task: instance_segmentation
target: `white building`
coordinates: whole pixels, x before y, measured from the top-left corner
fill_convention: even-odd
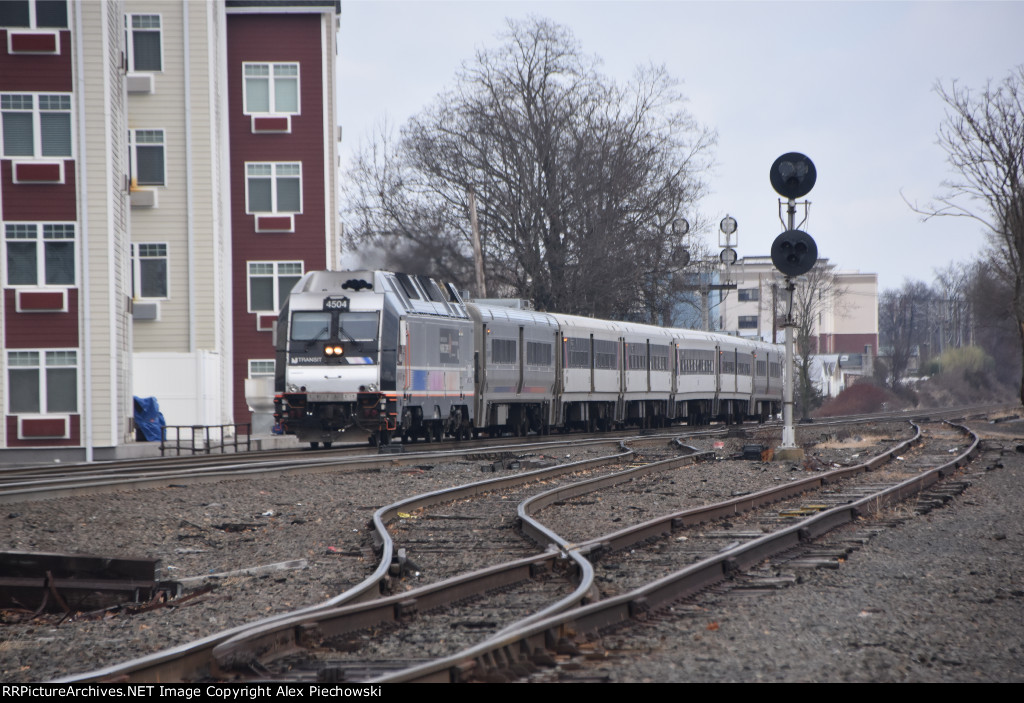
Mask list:
[[[870,372],[872,358],[878,354],[878,301],[877,274],[841,271],[825,258],[818,262],[836,275],[832,295],[825,297],[813,329],[815,354],[836,355],[836,361],[844,354],[860,359],[857,372],[849,362],[847,376]],[[727,275],[730,283],[736,283],[736,289],[725,293],[719,308],[719,317],[723,331],[745,337],[781,342],[783,337],[782,321],[784,317],[784,279],[775,268],[769,256],[740,258],[730,269]],[[797,286],[802,285],[798,278]]]

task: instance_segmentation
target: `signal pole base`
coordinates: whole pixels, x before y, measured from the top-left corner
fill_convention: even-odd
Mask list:
[[[800,447],[779,447],[774,450],[774,461],[781,461],[790,462],[797,461],[802,461],[805,456],[804,450]]]

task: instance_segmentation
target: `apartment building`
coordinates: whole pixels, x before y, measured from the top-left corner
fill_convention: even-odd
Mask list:
[[[302,271],[334,265],[337,238],[335,68],[338,2],[313,0],[200,2],[131,0],[99,3],[74,0],[6,0],[0,6],[0,226],[5,238],[0,265],[0,350],[2,362],[0,448],[76,447],[89,459],[134,442],[132,395],[157,396],[169,424],[207,425],[249,421],[244,379],[272,370],[272,325],[278,302]]]
[[[829,290],[820,292],[822,300],[814,326],[815,354],[861,354],[878,355],[878,307],[877,274],[843,271],[825,258],[817,263],[835,278]],[[723,331],[770,342],[774,335],[779,342],[782,338],[781,320],[785,313],[783,298],[784,280],[767,256],[741,258],[729,270],[728,279],[738,287],[723,296],[719,311]],[[807,284],[798,280],[798,286]]]

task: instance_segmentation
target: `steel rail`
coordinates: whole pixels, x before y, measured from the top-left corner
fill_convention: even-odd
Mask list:
[[[249,633],[243,633],[214,649],[217,665],[225,670],[246,670],[260,667],[277,658],[300,652],[307,645],[349,631],[400,620],[417,611],[476,594],[472,585],[476,577],[476,573],[454,578],[383,600],[371,601],[364,609],[357,606],[282,621]],[[587,550],[605,545],[626,533],[632,533],[630,543],[640,542],[648,536],[651,523],[645,523],[574,546],[534,519],[524,505],[550,504],[571,494],[582,494],[627,481],[641,475],[666,470],[701,459],[707,453],[695,452],[683,457],[676,457],[547,491],[520,503],[517,511],[523,522],[521,526],[540,546],[550,548],[545,555],[494,566],[477,573],[486,575],[490,579],[477,585],[495,588],[522,580],[514,570],[524,563],[541,564],[538,560],[573,561],[578,585],[573,593],[492,635],[487,641],[502,642],[507,634],[586,602],[596,600],[591,587],[593,569],[584,555]],[[814,477],[779,488],[665,516],[663,522],[678,524],[679,515],[697,515],[704,512],[703,521],[722,513],[731,515],[770,501],[801,493],[823,485],[822,477]],[[920,440],[920,429],[912,424],[916,435],[860,465],[831,471],[826,474],[834,479],[876,466]],[[399,512],[449,500],[452,496],[433,492],[381,509],[390,511],[381,521],[385,523]],[[414,668],[422,671],[424,677],[413,680],[444,680],[437,663],[427,663]],[[479,493],[482,485],[488,490],[508,479],[496,479],[464,487],[471,493]],[[441,588],[451,589],[451,594],[441,594]],[[510,571],[503,577],[498,577],[506,568]],[[428,602],[421,594],[431,594]],[[382,680],[407,680],[387,678]]]
[[[210,668],[214,646],[254,630],[263,631],[279,622],[308,617],[321,611],[335,609],[347,603],[372,600],[379,597],[381,583],[387,576],[394,554],[393,543],[386,529],[386,523],[400,512],[419,508],[541,478],[580,471],[621,460],[634,452],[618,442],[621,451],[617,454],[577,461],[504,477],[499,477],[423,494],[391,504],[377,510],[371,521],[381,545],[381,554],[378,565],[370,576],[342,593],[318,604],[232,628],[189,643],[97,670],[60,678],[59,682],[121,681],[125,682],[178,681],[190,679],[198,671]],[[578,566],[583,578],[593,570],[589,563],[584,567]],[[589,440],[585,443],[594,446],[609,442]],[[478,448],[459,453],[481,454]],[[487,583],[473,575],[477,583]]]
[[[387,523],[397,517],[399,512],[409,512],[437,504],[477,495],[485,492],[530,482],[541,477],[546,478],[593,468],[620,461],[634,453],[621,442],[619,446],[622,451],[618,454],[578,461],[505,477],[498,477],[451,488],[426,493],[396,502],[376,510],[371,520],[375,535],[380,544],[381,556],[377,569],[363,583],[351,590],[357,592],[356,599],[380,596],[372,593],[386,577],[394,555],[394,544],[386,528]]]
[[[863,515],[922,491],[961,466],[977,453],[980,443],[978,435],[962,425],[948,423],[973,439],[969,447],[955,458],[946,463],[851,503],[830,509],[783,529],[703,560],[627,593],[587,605],[517,629],[508,629],[486,641],[452,656],[373,679],[370,683],[439,681],[456,682],[467,680],[488,669],[505,669],[518,662],[530,659],[537,648],[551,649],[563,637],[594,632],[696,593],[766,559],[824,534]],[[894,448],[860,466],[876,467],[900,448]],[[918,426],[914,440],[921,439]]]
[[[208,468],[220,464],[236,465],[257,458],[257,462],[280,461],[293,457],[301,461],[336,461],[339,456],[355,452],[358,458],[370,458],[379,454],[368,454],[365,444],[346,444],[321,453],[302,447],[258,450],[237,453],[174,457],[143,457],[86,463],[0,465],[0,486],[15,480],[36,477],[65,477],[77,474],[102,472],[104,477],[123,471],[137,472],[167,466],[175,470],[184,470],[191,465]],[[654,434],[625,430],[599,434],[595,436],[575,435],[575,440],[535,442],[538,436],[523,438],[506,437],[485,439],[474,443],[475,448],[484,447],[491,451],[533,449],[539,449],[568,441],[618,442],[648,440],[662,438],[710,436],[729,432],[728,426],[716,426],[695,430],[689,426],[679,425]],[[929,415],[940,416],[976,414],[997,409],[1015,409],[1016,406],[994,405],[951,409],[915,410],[912,414],[905,411],[844,416],[816,420],[812,425],[802,425],[801,429],[809,430],[841,424],[882,421],[886,419],[903,420]],[[428,446],[446,447],[442,451],[466,452],[474,453],[472,449],[450,449],[460,446],[461,442],[447,441],[441,444],[415,443],[401,446],[408,448],[423,446],[425,450],[388,456],[422,455]],[[745,428],[775,428],[780,423],[768,422],[763,424],[738,426]]]
[[[169,480],[184,483],[200,483],[247,477],[254,475],[295,475],[326,472],[343,469],[358,470],[388,465],[393,466],[449,458],[501,455],[513,449],[516,445],[500,445],[486,448],[470,447],[455,450],[410,452],[398,454],[364,455],[348,458],[335,458],[321,455],[286,461],[280,460],[237,463],[229,466],[203,467],[174,471],[147,473],[136,468],[136,473],[111,478],[104,473],[83,475],[73,474],[68,477],[35,481],[0,483],[0,504],[5,504],[126,489],[163,488]],[[569,439],[532,445],[534,449],[547,449],[614,444],[619,445],[623,441],[611,438],[589,438],[585,439]],[[655,441],[650,437],[637,437],[629,440],[633,442]]]
[[[199,669],[209,665],[209,652],[215,645],[233,638],[240,638],[249,630],[256,627],[270,627],[276,621],[298,617],[331,608],[350,598],[347,592],[329,601],[292,613],[282,614],[256,623],[252,623],[213,635],[193,643],[150,655],[137,660],[80,675],[65,678],[60,681],[85,681],[108,680],[140,681],[159,680],[181,680],[187,678]],[[827,476],[835,476],[839,471],[850,472],[860,467],[875,467],[914,440],[909,440],[890,449],[862,465],[830,472]],[[504,482],[520,480],[528,474],[519,474],[514,477],[493,479],[472,485],[490,485],[483,490],[489,490]],[[380,510],[377,516],[382,525],[388,519],[383,512],[389,509],[396,513],[403,509],[404,501]],[[581,549],[589,550],[619,533],[580,544]],[[435,493],[415,497],[433,502],[453,499],[436,497]],[[390,563],[390,558],[380,560],[384,572]],[[587,460],[574,463],[578,466],[596,460]],[[194,644],[200,651],[186,652]],[[465,452],[479,454],[479,450],[465,450]],[[551,468],[529,473],[534,474],[543,473]],[[733,501],[749,500],[751,495]],[[171,659],[178,659],[179,664],[171,664]],[[651,437],[639,437],[638,440],[647,440]],[[356,588],[366,586],[365,582]],[[436,587],[440,584],[435,584],[429,588]]]

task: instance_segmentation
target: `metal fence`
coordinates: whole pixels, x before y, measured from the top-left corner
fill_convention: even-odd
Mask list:
[[[251,423],[246,423],[220,425],[168,426],[162,427],[160,451],[162,456],[170,453],[178,456],[183,453],[200,454],[227,453],[230,447],[234,452],[251,451]]]

